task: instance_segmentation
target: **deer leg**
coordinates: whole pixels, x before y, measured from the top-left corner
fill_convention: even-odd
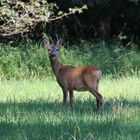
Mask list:
[[[97,104],[97,108],[99,105],[99,109],[102,110],[103,110],[103,107],[104,103],[103,99],[101,95],[98,91],[98,84],[99,80],[95,74],[97,73],[93,73],[92,72],[93,76],[91,76],[91,73],[85,73],[84,78],[83,76],[83,81],[86,86],[86,87],[91,93],[93,95],[96,97]]]
[[[88,91],[92,92],[90,93],[96,97],[97,105],[98,110],[101,110],[102,111],[104,107],[104,103],[102,95],[99,93],[94,89],[91,89]]]
[[[66,107],[67,99],[68,91],[66,89],[62,89],[63,91],[63,102],[64,110]]]
[[[100,97],[102,101],[103,102],[99,102],[99,100],[96,102],[98,102],[97,105],[97,110],[103,111],[104,109],[104,101],[102,95],[98,93],[98,94]]]
[[[99,102],[97,98],[96,97],[97,104],[97,108],[99,111],[100,107],[102,111],[104,107],[104,101],[102,96],[103,95],[99,94],[98,90],[99,80],[97,80],[97,83],[96,90],[98,94],[102,100],[103,102],[101,103]]]
[[[100,105],[100,103],[98,99],[96,97],[96,99],[97,111],[99,109]]]
[[[98,110],[100,106],[100,102],[99,102],[98,98],[96,98],[97,110]],[[97,80],[96,92],[97,91],[98,93],[98,88],[99,80]],[[99,94],[99,96],[100,96],[100,95]]]
[[[90,93],[96,97],[97,107],[98,111],[99,109],[102,110],[103,110],[103,105],[104,105],[103,101],[104,103],[102,95],[98,92],[98,79],[97,81],[95,80],[94,79],[92,83],[87,81],[86,82],[87,89],[91,92]]]
[[[72,112],[73,112],[74,108],[74,97],[72,89],[71,91],[69,91],[70,100],[70,104]]]

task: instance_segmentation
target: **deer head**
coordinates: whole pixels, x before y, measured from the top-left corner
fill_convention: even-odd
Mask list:
[[[55,58],[57,54],[58,48],[61,44],[62,43],[62,39],[59,40],[55,43],[57,44],[51,43],[49,43],[51,42],[46,39],[44,39],[44,44],[45,46],[48,50],[49,56],[53,58]]]

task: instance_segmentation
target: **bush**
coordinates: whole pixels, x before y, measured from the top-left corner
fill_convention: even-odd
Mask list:
[[[118,43],[114,43],[110,45],[108,44],[110,43],[103,42],[97,43],[81,41],[81,43],[73,45],[67,44],[61,47],[59,53],[58,52],[59,58],[61,63],[69,65],[79,66],[84,65],[93,65],[101,69],[105,75],[108,74],[112,74],[115,76],[126,74],[132,74],[136,72],[140,69],[140,53],[134,45],[131,49],[127,49],[121,46],[122,45]],[[52,72],[49,61],[48,56],[47,50],[43,47],[41,43],[34,44],[30,42],[28,43],[20,43],[18,47],[13,47],[13,45],[11,44],[5,45],[1,45],[0,48],[0,77],[13,78],[27,78],[37,76],[35,77],[41,78],[52,75]]]

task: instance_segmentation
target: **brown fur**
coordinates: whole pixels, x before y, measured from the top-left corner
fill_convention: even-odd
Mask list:
[[[101,77],[101,70],[100,70],[93,66],[82,66],[76,67],[72,66],[68,66],[60,64],[56,56],[51,56],[50,52],[49,55],[50,61],[52,68],[52,69],[56,77],[58,83],[62,89],[63,93],[63,103],[64,107],[66,107],[67,97],[69,91],[70,99],[70,103],[72,111],[73,111],[74,107],[74,100],[73,91],[88,91],[93,95],[96,97],[97,104],[97,108],[99,109],[103,109],[103,99],[101,95],[98,91],[98,88],[99,80]]]

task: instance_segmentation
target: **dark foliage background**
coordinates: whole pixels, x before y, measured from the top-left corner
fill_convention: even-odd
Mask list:
[[[5,23],[10,26],[11,24],[7,22],[9,17],[6,19],[2,17],[7,16],[13,16],[12,14],[10,15],[2,14],[0,21],[1,32],[1,42],[10,38],[16,37],[21,38],[27,36],[32,39],[38,39],[42,38],[43,31],[53,38],[57,36],[62,37],[68,41],[73,41],[81,39],[105,39],[109,40],[118,37],[125,45],[129,45],[132,42],[139,43],[140,33],[140,0],[56,0],[58,1],[52,0],[37,0],[34,4],[34,0],[20,0],[15,1],[1,0],[1,12],[5,7],[5,5],[9,5],[12,10],[16,7],[15,13],[21,14],[21,6],[24,10],[25,4],[30,6],[26,11],[31,22],[25,25],[23,26],[30,26],[29,30],[25,31],[25,34],[23,29],[23,31],[12,34],[12,30],[10,35],[2,35],[2,30]],[[48,19],[56,16],[57,18],[59,12],[69,12],[70,8],[75,7],[80,7],[86,4],[89,8],[80,15],[77,11],[76,13],[50,22]],[[35,12],[37,8],[39,8],[44,12]],[[46,5],[47,12],[42,10]],[[46,13],[48,12],[52,13],[48,16]],[[17,1],[19,6],[15,6]],[[35,9],[31,11],[31,6]],[[38,22],[32,22],[34,20],[38,20]]]
[[[78,15],[74,15],[67,19],[63,19],[61,22],[61,27],[66,26],[67,31],[69,36],[71,40],[76,39],[82,38],[91,39],[96,38],[111,39],[117,37],[119,37],[119,39],[123,40],[123,43],[127,43],[130,41],[134,41],[138,43],[139,42],[140,32],[140,1],[120,0],[84,0],[78,0],[80,1],[73,0],[73,2],[69,2],[69,4],[65,5],[64,0],[60,1],[57,2],[61,10],[66,10],[71,6],[87,4],[88,6],[88,10],[82,14]]]

